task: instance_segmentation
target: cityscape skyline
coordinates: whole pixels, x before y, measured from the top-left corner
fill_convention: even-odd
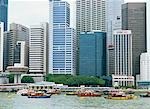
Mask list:
[[[8,9],[9,13],[8,11],[9,16],[8,20],[8,24],[15,22],[16,23],[22,24],[28,27],[31,25],[35,25],[39,23],[40,22],[48,22],[49,20],[49,16],[48,12],[49,10],[49,6],[47,5],[49,0],[31,0],[33,1],[29,0],[10,0],[9,3]],[[69,19],[71,19],[70,24],[71,27],[75,28],[76,26],[76,22],[74,22],[75,18],[74,20],[75,10],[75,1],[77,0],[64,0],[62,1],[67,1],[70,5],[71,18]],[[124,0],[126,4],[126,2],[145,2],[149,0]],[[32,19],[26,19],[25,16],[28,16],[33,15],[33,12],[35,17],[32,17]],[[39,13],[39,10],[38,10],[36,9],[40,9],[40,10],[43,13]],[[15,8],[14,6],[15,3]],[[24,9],[25,9],[27,10],[23,10]],[[23,11],[23,13],[21,12]],[[36,2],[37,1],[39,2]],[[31,5],[28,5],[29,4]],[[40,15],[42,16],[39,16]],[[46,17],[43,17],[44,16]],[[35,18],[37,19],[34,19]]]
[[[89,32],[93,30],[110,33],[107,37],[106,41],[111,37],[112,39],[111,44],[107,44],[110,46],[111,45],[115,47],[114,50],[120,51],[116,53],[121,53],[119,58],[117,58],[115,62],[119,62],[117,64],[123,73],[123,69],[127,67],[127,65],[123,66],[123,63],[126,62],[125,59],[132,61],[132,57],[136,58],[138,62],[140,54],[146,52],[146,50],[139,53],[137,57],[130,55],[134,54],[134,50],[143,46],[144,44],[146,47],[146,40],[145,42],[146,32],[146,2],[143,0],[134,0],[129,2],[122,0],[118,0],[118,2],[110,0],[71,0],[70,2],[67,0],[49,0],[49,3],[45,1],[38,1],[40,2],[24,0],[20,1],[15,1],[10,2],[9,6],[8,14],[10,22],[7,24],[15,22],[15,23],[27,26],[31,31],[29,32],[31,41],[28,49],[34,52],[29,52],[30,54],[37,53],[37,50],[41,50],[41,53],[45,50],[42,45],[43,39],[39,40],[42,36],[43,32],[43,29],[39,31],[39,27],[34,27],[33,35],[32,32],[33,29],[31,25],[36,25],[41,22],[49,22],[49,30],[47,27],[49,33],[48,38],[49,44],[44,43],[48,48],[48,53],[44,53],[50,56],[45,56],[49,62],[41,62],[46,59],[35,58],[35,56],[29,55],[29,73],[37,74],[37,71],[31,71],[31,67],[33,62],[30,61],[31,57],[34,57],[35,61],[39,60],[38,64],[34,63],[33,65],[42,65],[41,67],[34,66],[33,70],[44,67],[42,64],[49,66],[49,71],[43,71],[52,74],[71,74],[73,75],[80,74],[78,66],[79,65],[78,60],[80,61],[82,59],[77,57],[80,56],[79,50],[81,52],[79,44],[80,40],[78,40],[82,32]],[[131,37],[126,39],[121,37],[115,41],[115,39],[111,36],[114,30],[131,30],[133,34],[132,36],[131,47],[125,46]],[[135,42],[134,38],[137,40],[142,38],[144,42],[139,43]],[[122,46],[119,44],[115,46],[115,44],[122,40],[125,40]],[[120,56],[126,56],[122,54],[124,54],[129,52],[133,48],[132,52],[125,57]],[[128,73],[135,74],[139,74],[139,71],[135,73],[130,72]],[[115,70],[115,74],[119,72],[118,70]],[[106,30],[111,26],[110,31]],[[12,62],[15,56],[12,55]],[[107,71],[99,71],[102,72],[108,73]],[[135,49],[134,48],[134,43],[136,43]],[[115,13],[112,17],[111,13]],[[23,27],[20,31],[24,31]],[[11,25],[8,29],[11,30]],[[44,73],[41,70],[39,73]],[[119,7],[112,7],[116,5]],[[130,28],[125,27],[129,25]],[[125,76],[121,74],[118,76]],[[75,31],[72,27],[76,28]],[[39,54],[37,55],[40,56],[43,54]],[[143,8],[140,8],[142,4]],[[36,39],[32,39],[32,35],[34,38]],[[104,45],[103,47],[109,47]],[[12,54],[14,53],[12,48]],[[89,62],[87,65],[92,63]],[[134,61],[130,64],[135,63]],[[127,3],[127,8],[125,7]],[[120,48],[118,50],[118,45]],[[125,48],[121,50],[124,46]],[[77,66],[74,64],[76,62]],[[131,68],[133,71],[133,66]],[[139,66],[135,68],[136,70]],[[77,69],[75,73],[75,68]],[[129,50],[126,48],[130,48]],[[137,4],[135,5],[131,4]],[[149,10],[149,4],[148,7]],[[69,25],[72,24],[72,26]],[[122,52],[125,51],[125,53]],[[129,62],[126,63],[129,64]],[[117,68],[117,66],[114,67]]]

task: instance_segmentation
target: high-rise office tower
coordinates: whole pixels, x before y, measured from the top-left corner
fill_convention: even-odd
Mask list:
[[[40,74],[44,74],[48,73],[48,33],[49,29],[48,27],[48,23],[41,23],[41,25],[35,25],[31,26],[30,30],[29,47],[30,45],[29,52],[29,73]]]
[[[4,37],[5,35],[4,41],[5,39],[4,43],[5,47],[4,54],[5,52],[4,59],[4,68],[5,70],[7,66],[12,66],[14,65],[15,49],[17,42],[18,41],[25,41],[27,49],[28,51],[29,45],[29,29],[26,27],[22,25],[14,23],[10,24],[10,30],[6,32],[5,31]],[[27,56],[26,60],[28,61],[28,53]],[[28,67],[28,64],[27,65]]]
[[[113,35],[112,35],[114,30],[121,30],[122,26],[122,22],[121,18],[122,20],[121,13],[121,7],[124,2],[124,0],[107,0],[107,45],[112,45],[113,41]]]
[[[0,72],[3,72],[3,57],[4,53],[3,55],[4,45],[4,23],[2,22],[0,22]]]
[[[133,60],[132,58],[133,72],[134,77],[135,75],[140,73],[140,57],[141,53],[145,52],[147,51],[146,34],[146,3],[127,3],[122,5],[122,29],[125,30],[131,30],[132,32],[132,54]]]
[[[0,22],[4,22],[4,31],[8,30],[7,29],[8,15],[8,0],[0,0]]]
[[[85,32],[89,31],[96,30],[106,31],[106,0],[77,0],[76,3],[76,23],[77,35],[81,34],[79,33],[81,32]]]
[[[112,76],[112,80],[114,86],[116,83],[121,86],[127,86],[134,85],[134,77],[131,75],[133,74],[132,67],[132,35],[131,30],[116,30],[116,32],[115,30],[113,34],[114,42],[114,53],[115,59],[114,57],[115,61],[115,71],[113,75]]]
[[[93,30],[99,30],[103,32],[106,32],[107,27],[106,20],[106,6],[107,8],[106,4],[106,0],[77,0],[76,3],[76,23],[77,39],[77,73],[79,73],[79,38],[80,32],[89,32]]]
[[[105,75],[106,75],[106,32],[102,32],[94,31],[96,32],[92,31],[94,32],[81,32],[80,36],[79,45],[80,43],[79,60],[79,75],[90,76],[100,76],[98,77]]]
[[[70,74],[74,75],[76,70],[76,45],[76,36],[75,31],[74,29],[69,27],[70,25],[70,6],[67,2],[58,0],[50,0],[50,12],[49,10],[50,18],[50,29],[49,34],[50,32],[49,39],[49,52],[50,50],[49,57],[49,73],[56,74]]]

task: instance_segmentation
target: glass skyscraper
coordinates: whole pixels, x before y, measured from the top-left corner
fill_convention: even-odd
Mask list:
[[[49,25],[50,29],[49,46],[49,52],[50,50],[49,57],[49,73],[56,74],[75,74],[75,67],[76,69],[75,62],[75,48],[76,40],[75,42],[76,36],[75,31],[74,29],[69,27],[70,25],[70,6],[67,2],[58,0],[50,0],[50,27]]]
[[[79,75],[92,76],[99,76],[106,75],[106,33],[104,32],[82,32],[80,35],[79,43],[80,47],[79,52]]]
[[[7,29],[8,15],[8,0],[0,0],[0,22],[4,22],[4,31],[8,30]]]

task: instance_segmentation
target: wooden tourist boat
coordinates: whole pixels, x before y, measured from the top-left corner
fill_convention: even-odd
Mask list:
[[[27,89],[23,89],[21,90],[20,90],[16,93],[19,95],[23,96],[27,96],[31,93],[34,93],[36,91]]]
[[[150,92],[145,93],[147,94],[141,94],[140,97],[145,97],[146,98],[150,97]]]
[[[46,94],[43,92],[39,92],[41,91],[37,92],[31,93],[28,95],[28,98],[50,98],[51,96],[51,94]]]
[[[96,93],[92,90],[81,90],[83,91],[79,91],[77,95],[77,96],[82,97],[101,97],[102,94],[98,93]]]
[[[108,97],[103,97],[107,99],[118,100],[128,100],[135,99],[137,97],[132,94],[130,94],[128,95],[123,92],[116,92],[118,93],[113,93],[107,96]]]
[[[51,89],[46,92],[48,94],[61,94],[61,91],[58,89]]]

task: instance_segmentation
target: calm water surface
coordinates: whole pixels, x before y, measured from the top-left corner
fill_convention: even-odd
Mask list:
[[[91,97],[86,98],[82,98],[75,96],[67,96],[63,94],[59,95],[54,95],[50,97],[52,98],[41,99],[33,98],[29,98],[22,96],[17,95],[12,93],[0,93],[0,109],[150,109],[150,98],[138,98],[134,100],[128,100],[124,101],[116,100],[107,100],[102,97],[90,98]]]

